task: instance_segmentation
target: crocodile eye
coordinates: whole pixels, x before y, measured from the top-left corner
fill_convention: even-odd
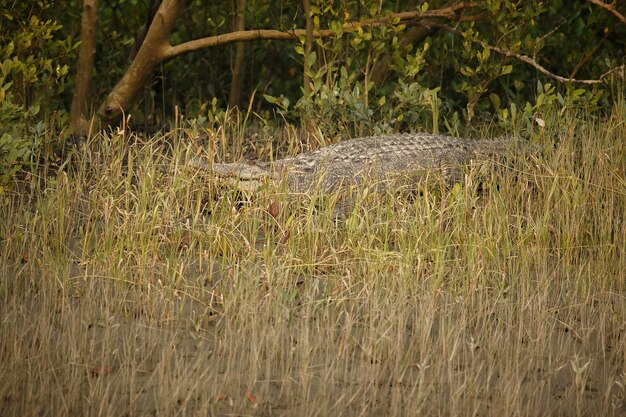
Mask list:
[[[314,160],[301,160],[303,161],[299,161],[293,165],[294,167],[303,172],[313,172],[317,166],[318,162]]]

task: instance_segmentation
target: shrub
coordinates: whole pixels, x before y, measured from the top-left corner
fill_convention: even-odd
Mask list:
[[[44,134],[46,130],[46,116],[56,113],[58,120],[67,120],[60,95],[64,90],[68,72],[67,60],[73,58],[76,45],[70,37],[62,38],[59,34],[62,27],[55,19],[43,19],[37,16],[45,16],[53,12],[53,2],[49,1],[39,2],[15,2],[0,14],[0,192],[10,183],[12,178],[37,154],[39,149],[53,140]]]

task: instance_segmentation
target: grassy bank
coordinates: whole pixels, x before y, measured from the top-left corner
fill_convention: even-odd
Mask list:
[[[325,416],[426,415],[460,416],[625,415],[626,400],[626,108],[619,104],[602,120],[561,116],[558,125],[546,127],[540,145],[502,161],[485,177],[470,168],[464,185],[446,189],[421,186],[374,196],[364,189],[352,214],[336,223],[331,208],[302,199],[291,200],[270,189],[261,190],[250,203],[238,204],[238,195],[184,167],[196,150],[183,130],[147,139],[131,140],[119,134],[91,138],[53,180],[30,177],[22,192],[5,196],[0,211],[0,414],[20,416],[251,415]]]

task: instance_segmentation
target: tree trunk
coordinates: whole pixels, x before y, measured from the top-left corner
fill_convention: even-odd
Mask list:
[[[241,86],[243,80],[242,69],[245,52],[245,42],[238,42],[236,45],[235,61],[232,73],[231,88],[229,98],[229,108],[233,108],[239,106]],[[246,0],[237,0],[235,27],[235,31],[245,31],[245,16]]]
[[[168,52],[171,48],[169,38],[177,17],[182,7],[182,0],[163,0],[149,28],[144,41],[131,65],[122,78],[116,85],[97,112],[104,118],[110,120],[119,116],[124,110],[128,109],[130,105],[147,80],[161,62],[168,57]]]
[[[310,17],[310,6],[309,8],[307,30],[295,29],[288,31],[283,31],[268,29],[246,30],[189,41],[175,46],[170,45],[170,34],[181,9],[183,0],[163,0],[149,28],[145,39],[132,63],[122,78],[116,85],[98,110],[98,114],[104,119],[112,120],[120,116],[122,112],[127,110],[142,87],[158,65],[165,60],[187,53],[210,47],[236,42],[248,41],[260,39],[293,40],[305,35],[308,48],[313,44],[313,39],[334,36],[335,32],[331,30],[313,29]],[[390,24],[392,20],[396,19],[400,22],[415,21],[433,18],[456,21],[464,18],[459,16],[462,10],[478,6],[473,2],[461,2],[439,9],[429,10],[425,12],[415,11],[396,13],[382,17],[366,19],[358,22],[344,24],[343,31],[348,32],[356,30],[364,25],[378,26]],[[311,0],[306,0],[309,5]]]
[[[70,110],[70,125],[73,134],[83,136],[89,132],[89,123],[86,117],[86,110],[91,79],[93,72],[96,50],[96,38],[97,18],[98,0],[84,0],[81,24],[81,33],[77,65],[76,82]]]
[[[135,42],[129,54],[129,60],[132,61],[136,56],[140,48],[144,41],[150,26],[159,8],[162,1],[160,0],[154,0],[149,10],[146,22],[138,31],[135,38]]]
[[[303,89],[305,96],[309,96],[312,90],[311,85],[310,72],[312,71],[312,67],[310,59],[314,39],[313,32],[313,24],[311,14],[311,0],[303,0],[304,10],[306,19],[304,52],[303,73]],[[316,126],[313,119],[307,117],[307,119],[303,120],[303,125],[309,134],[315,134],[315,128]]]

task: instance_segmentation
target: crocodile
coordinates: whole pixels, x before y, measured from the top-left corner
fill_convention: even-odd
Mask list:
[[[432,174],[439,175],[453,183],[463,179],[464,167],[473,161],[480,162],[489,161],[505,155],[512,142],[506,139],[473,140],[436,134],[420,133],[400,134],[355,138],[290,157],[269,162],[212,163],[201,158],[196,158],[191,161],[192,166],[203,170],[243,191],[254,191],[260,186],[267,183],[284,184],[286,191],[292,194],[311,194],[316,191],[323,195],[335,192],[343,192],[361,184],[384,184],[385,180],[402,178],[411,182],[419,181]]]
[[[241,190],[253,191],[266,182],[277,182],[284,178],[286,182],[286,189],[292,193],[307,193],[318,187],[323,194],[331,193],[340,188],[360,184],[366,179],[379,180],[392,177],[407,176],[418,179],[429,173],[438,172],[449,180],[455,181],[461,179],[463,167],[473,161],[484,161],[503,156],[512,143],[511,139],[473,140],[436,134],[414,133],[363,137],[348,140],[292,157],[276,160],[272,163],[255,161],[251,162],[219,163],[211,163],[201,158],[196,158],[191,161],[192,166],[209,172],[219,178],[231,183]]]

